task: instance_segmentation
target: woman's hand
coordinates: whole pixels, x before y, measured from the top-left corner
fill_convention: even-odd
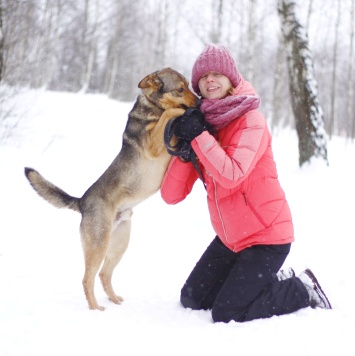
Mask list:
[[[177,117],[174,130],[174,134],[177,138],[191,142],[195,137],[199,136],[202,132],[207,130],[210,131],[212,126],[206,122],[202,113],[200,110],[194,108],[188,108],[182,116]]]

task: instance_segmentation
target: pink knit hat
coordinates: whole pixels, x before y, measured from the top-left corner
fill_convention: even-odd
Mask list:
[[[208,43],[203,51],[197,58],[193,67],[192,72],[191,84],[194,91],[198,94],[200,94],[198,83],[199,79],[206,73],[210,71],[218,72],[228,77],[232,84],[234,88],[237,87],[241,79],[241,76],[238,71],[236,65],[228,48],[221,44]]]

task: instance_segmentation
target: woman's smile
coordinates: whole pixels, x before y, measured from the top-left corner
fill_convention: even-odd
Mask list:
[[[232,87],[232,85],[228,77],[224,75],[217,72],[208,72],[201,77],[198,83],[201,94],[203,98],[212,99],[219,99],[223,98],[228,95],[229,92]]]

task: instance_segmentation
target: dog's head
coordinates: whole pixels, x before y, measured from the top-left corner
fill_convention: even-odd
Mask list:
[[[198,97],[191,92],[188,86],[189,84],[185,77],[176,71],[170,68],[165,68],[150,74],[140,81],[138,87],[142,89],[143,93],[148,100],[164,110],[171,108],[181,108],[186,109],[189,107],[196,107],[199,103]]]

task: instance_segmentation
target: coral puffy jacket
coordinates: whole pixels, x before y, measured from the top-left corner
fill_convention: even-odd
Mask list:
[[[264,117],[258,110],[251,110],[219,131],[217,138],[205,131],[192,141],[192,146],[199,160],[199,164],[206,184],[208,205],[212,224],[215,231],[225,245],[236,252],[256,244],[285,244],[294,241],[293,227],[291,213],[283,190],[280,185],[271,146],[271,136]],[[192,164],[182,162],[179,158],[173,157],[165,175],[161,187],[161,194],[164,201],[169,204],[175,204],[183,200],[190,193],[195,182],[198,178],[198,174]]]

